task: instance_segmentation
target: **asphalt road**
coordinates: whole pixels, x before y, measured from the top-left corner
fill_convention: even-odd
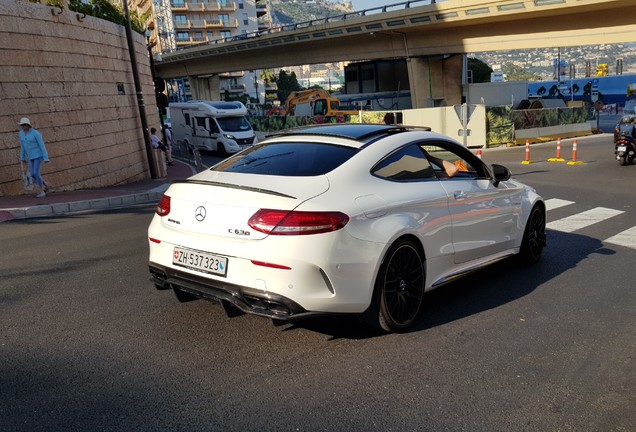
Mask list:
[[[528,268],[509,260],[427,294],[420,321],[410,333],[378,336],[363,329],[350,317],[310,320],[294,325],[275,326],[266,319],[249,316],[226,318],[219,306],[202,300],[179,305],[170,292],[156,291],[148,281],[146,229],[154,209],[148,206],[101,213],[0,223],[0,238],[4,251],[0,260],[0,430],[5,431],[526,431],[632,431],[636,429],[636,298],[633,278],[636,249],[611,244],[605,240],[636,225],[636,197],[633,192],[636,165],[621,168],[613,158],[610,136],[579,139],[579,157],[584,165],[545,162],[556,150],[550,145],[531,146],[534,163],[523,166],[524,148],[494,150],[484,153],[484,161],[508,164],[516,178],[536,187],[545,198],[571,202],[548,213],[550,223],[600,206],[624,212],[575,232],[549,231],[549,245],[540,264]]]

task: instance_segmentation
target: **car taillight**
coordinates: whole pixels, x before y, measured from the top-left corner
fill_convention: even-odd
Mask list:
[[[338,230],[344,227],[349,221],[349,217],[345,214],[338,212],[310,212],[264,209],[260,209],[248,220],[248,225],[256,230],[267,234],[276,235],[300,235],[324,233]]]
[[[163,195],[156,208],[156,214],[163,217],[163,216],[167,216],[170,212],[171,208],[170,207],[171,201],[170,196],[166,195]]]

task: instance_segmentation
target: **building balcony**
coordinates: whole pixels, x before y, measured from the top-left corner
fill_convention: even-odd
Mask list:
[[[207,28],[221,28],[223,27],[223,23],[219,20],[204,20],[206,29]]]
[[[171,5],[171,10],[174,12],[188,11],[188,3],[182,2],[172,2]]]
[[[216,7],[218,8],[213,10],[227,12],[233,12],[237,10],[237,3],[232,1],[230,2],[231,1],[223,3],[216,2]],[[212,2],[211,4],[212,8],[214,4]]]
[[[193,29],[205,29],[206,27],[206,21],[204,20],[189,20],[190,28]]]
[[[257,18],[265,15],[268,13],[267,6],[264,4],[261,5],[257,4],[256,7]]]
[[[219,78],[239,78],[244,76],[246,72],[242,71],[234,71],[232,72],[228,72],[219,74]]]
[[[219,89],[223,92],[227,91],[231,93],[244,93],[246,88],[244,84],[235,84],[233,85],[222,85]]]
[[[238,19],[231,19],[227,20],[221,20],[221,26],[224,28],[238,28]]]
[[[176,41],[177,49],[184,48],[195,45],[198,45],[210,42],[210,40],[207,36],[199,37],[192,36],[188,39],[176,39]]]

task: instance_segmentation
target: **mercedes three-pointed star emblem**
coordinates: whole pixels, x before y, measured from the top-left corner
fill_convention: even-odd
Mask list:
[[[195,213],[195,219],[200,222],[204,220],[206,216],[206,211],[205,207],[201,206],[200,206],[196,208]]]

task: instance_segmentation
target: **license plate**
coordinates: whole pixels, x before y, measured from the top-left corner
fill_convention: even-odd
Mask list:
[[[179,266],[203,272],[222,276],[226,276],[227,270],[228,258],[207,252],[194,250],[175,246],[173,253],[173,264]]]
[[[625,152],[626,150],[626,146],[617,146],[616,151],[621,152]]]

